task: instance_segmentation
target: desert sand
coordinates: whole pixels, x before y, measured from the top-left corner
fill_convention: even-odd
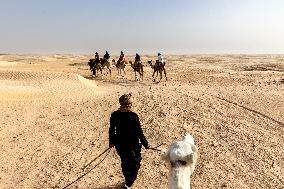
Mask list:
[[[94,162],[84,170],[82,168],[108,147],[108,131],[110,114],[119,107],[118,99],[122,94],[132,92],[134,100],[133,109],[139,116],[146,137],[152,147],[165,143],[161,148],[165,148],[173,141],[180,138],[186,133],[192,133],[200,152],[196,169],[191,178],[192,189],[228,188],[243,189],[284,189],[284,55],[165,55],[168,81],[164,78],[158,83],[152,81],[152,68],[146,64],[146,60],[154,60],[155,56],[141,56],[145,66],[144,80],[136,81],[131,66],[127,65],[125,78],[118,76],[116,69],[112,66],[112,76],[105,75],[92,78],[87,62],[91,55],[19,55],[1,54],[0,59],[0,160],[0,189],[22,189],[63,188],[96,165],[98,161]],[[113,148],[103,162],[81,179],[67,188],[92,189],[118,189],[123,182],[119,158]],[[158,151],[142,149],[142,165],[133,189],[167,189],[167,165],[161,161]],[[134,57],[127,57],[130,61]]]

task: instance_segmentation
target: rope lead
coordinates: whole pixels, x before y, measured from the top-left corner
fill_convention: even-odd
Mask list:
[[[111,150],[111,148],[109,148],[107,149],[94,159],[88,164],[86,166],[85,165],[83,169],[85,169],[87,167],[93,162],[105,153],[107,152],[106,156],[91,169],[79,177],[75,180],[64,187],[63,189],[65,189],[70,186],[74,183],[81,179],[82,178],[89,173],[101,163],[103,162],[108,155]]]

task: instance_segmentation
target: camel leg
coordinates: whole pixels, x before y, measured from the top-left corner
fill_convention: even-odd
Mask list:
[[[142,81],[143,79],[143,77],[141,72],[137,72],[139,73],[139,77]]]
[[[96,76],[96,69],[93,68],[92,71],[92,75],[95,76]]]
[[[95,73],[95,77],[98,77],[99,75],[99,71],[102,73],[101,69],[95,69],[96,75]]]
[[[118,68],[118,75],[122,76],[122,73],[121,68]]]
[[[155,76],[154,78],[155,72],[155,70],[152,75],[153,81],[155,81]]]
[[[118,71],[118,77],[120,75],[121,77],[121,68],[118,67],[117,69]]]
[[[166,70],[167,69],[164,69],[164,74],[167,82]]]
[[[111,70],[108,66],[110,77],[111,75]]]
[[[138,81],[138,74],[135,70],[135,81]]]
[[[101,69],[99,69],[95,68],[95,77],[98,77],[99,73],[99,70],[101,73]]]

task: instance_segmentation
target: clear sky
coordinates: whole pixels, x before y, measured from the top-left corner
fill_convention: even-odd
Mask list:
[[[103,53],[106,49],[112,54],[117,54],[122,50],[127,54],[132,54],[136,52],[143,54],[156,54],[156,52],[178,54],[217,53],[284,53],[284,0],[0,0],[0,53],[83,53],[92,54],[96,51]]]

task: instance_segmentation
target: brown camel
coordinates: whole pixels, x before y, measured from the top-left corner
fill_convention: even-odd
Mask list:
[[[158,73],[160,73],[160,80],[158,81],[161,81],[162,77],[162,73],[163,71],[166,79],[167,82],[167,79],[165,65],[165,61],[164,63],[160,63],[157,59],[156,62],[153,66],[152,60],[149,61],[148,62],[148,63],[154,71],[152,75],[153,79],[154,82],[155,80],[155,78],[157,77]],[[154,78],[156,71],[157,73],[157,74]]]
[[[89,67],[90,65],[90,70],[92,71],[92,75],[96,77],[98,76],[98,71],[100,71],[102,75],[102,66],[100,62],[96,62],[96,60],[94,59],[90,59],[88,63]]]
[[[113,58],[112,62],[116,67],[118,71],[118,75],[121,75],[123,78],[126,74],[126,73],[124,69],[125,69],[126,65],[125,66],[126,62],[124,61],[118,61],[116,62]],[[122,71],[120,70],[123,70],[124,74],[124,76],[122,75]]]
[[[110,62],[108,60],[104,58],[100,58],[101,70],[104,70],[105,66],[109,71],[110,77],[111,75]]]
[[[143,63],[142,65],[141,61],[132,63],[132,61],[129,61],[129,63],[130,63],[132,68],[133,68],[135,75],[135,80],[138,80],[138,78],[136,74],[136,72],[139,73],[141,79],[143,80]]]
[[[89,59],[88,65],[89,65],[90,69],[91,71],[94,65],[95,59]]]

